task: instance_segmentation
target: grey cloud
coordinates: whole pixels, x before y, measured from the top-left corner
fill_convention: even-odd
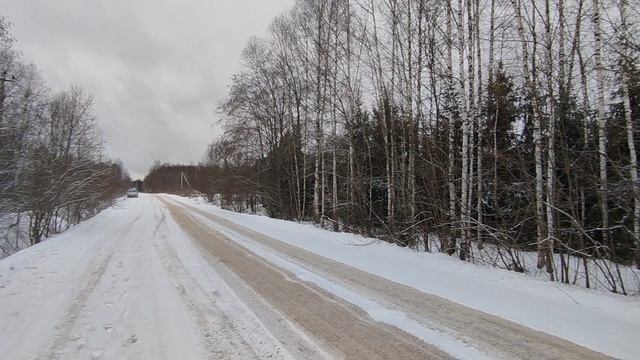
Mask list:
[[[34,63],[40,68],[47,83],[54,89],[64,89],[75,83],[94,95],[96,112],[104,131],[108,154],[123,161],[133,176],[142,177],[154,160],[177,162],[196,162],[200,160],[207,144],[220,130],[215,127],[215,107],[226,95],[231,75],[240,69],[240,52],[250,35],[264,35],[271,19],[292,5],[293,0],[241,0],[235,1],[189,0],[0,0],[0,15],[7,17],[13,24],[13,30],[26,60]]]

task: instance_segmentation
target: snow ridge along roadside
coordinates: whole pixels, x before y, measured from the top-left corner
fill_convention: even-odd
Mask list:
[[[452,261],[445,256],[416,253],[354,235],[325,231],[312,226],[230,212],[176,196],[142,194],[140,198],[127,200],[62,234],[0,261],[0,359],[22,360],[45,359],[227,359],[317,359],[338,358],[361,359],[393,358],[412,359],[488,358],[517,359],[601,359],[609,356],[633,360],[640,351],[640,343],[635,340],[640,321],[638,298],[617,296],[532,279],[513,273]]]
[[[426,294],[433,294],[470,308],[482,311],[575,343],[617,358],[632,359],[640,352],[640,344],[634,337],[640,325],[640,299],[599,292],[561,284],[538,280],[516,273],[453,261],[444,255],[436,254],[420,254],[383,243],[350,234],[329,232],[308,225],[272,219],[266,217],[231,212],[189,199],[168,195],[164,196],[179,204],[192,207],[273,238],[280,242],[291,245],[415,289]],[[355,246],[353,245],[370,244],[370,246]]]

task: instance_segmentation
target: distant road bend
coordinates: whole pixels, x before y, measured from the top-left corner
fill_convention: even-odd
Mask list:
[[[128,200],[103,217],[79,226],[77,239],[70,239],[65,254],[54,241],[36,249],[40,252],[24,258],[26,270],[12,278],[0,278],[0,302],[8,295],[21,301],[11,301],[0,309],[0,319],[12,319],[9,325],[0,324],[0,359],[415,359],[604,359],[609,357],[570,342],[399,284],[275,239],[170,196],[141,194],[141,198]]]

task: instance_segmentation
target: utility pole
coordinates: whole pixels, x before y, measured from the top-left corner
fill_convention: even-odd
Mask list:
[[[190,184],[186,175],[183,171],[181,171],[180,176],[180,189],[181,195],[183,192],[183,184],[186,183],[189,188],[190,191],[194,190],[192,189]]]
[[[4,69],[0,77],[0,126],[1,126],[3,122],[4,112],[4,104],[6,97],[5,84],[8,82],[14,82],[15,80],[15,76],[13,76],[9,79],[8,77],[7,79],[8,70]]]

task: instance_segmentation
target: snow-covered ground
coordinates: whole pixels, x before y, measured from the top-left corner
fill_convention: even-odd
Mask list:
[[[553,257],[556,276],[565,276],[561,267],[564,261],[566,265],[567,277],[570,284],[610,293],[615,287],[615,292],[631,295],[640,295],[640,270],[636,266],[619,264],[603,259],[587,259],[588,274],[585,270],[584,266],[585,259],[579,256],[555,253]],[[472,263],[482,265],[499,268],[505,270],[511,270],[514,266],[513,262],[516,258],[526,275],[543,280],[550,280],[546,267],[537,269],[538,255],[537,251],[529,251],[522,249],[507,249],[503,247],[499,250],[495,245],[485,243],[481,250],[476,242],[472,242],[471,247]],[[430,246],[431,252],[438,252],[441,244],[435,233],[430,240]],[[415,251],[423,251],[425,247],[421,246]],[[587,279],[589,284],[588,288]]]
[[[557,340],[525,329],[533,328],[616,358],[635,359],[640,352],[637,332],[640,327],[640,298],[615,295],[536,279],[521,274],[464,263],[443,255],[419,253],[351,234],[329,232],[307,225],[226,211],[198,201],[169,195],[155,196],[143,194],[139,199],[130,199],[59,235],[0,261],[0,359],[96,359],[331,358],[351,352],[362,358],[383,357],[386,344],[402,344],[402,349],[467,359],[524,357],[518,347],[536,350],[536,344],[495,342],[495,349],[482,347],[484,339],[499,335],[486,332],[489,326],[501,326],[500,317],[525,327],[503,325],[556,346]],[[459,309],[460,328],[443,320],[422,318],[435,310]],[[380,289],[363,289],[369,278],[381,289],[391,289],[391,296],[386,299]],[[347,277],[338,264],[345,264],[362,272]],[[475,316],[477,320],[466,334],[464,322]],[[434,308],[420,309],[423,294],[425,303],[432,300]],[[395,304],[394,291],[404,291],[402,285],[413,289],[400,294]],[[569,342],[558,347],[559,351],[573,351]],[[405,300],[419,311],[401,307]],[[526,353],[528,358],[545,358],[539,354]],[[448,321],[459,321],[455,311]],[[595,359],[598,355],[577,349]],[[582,358],[577,351],[572,358]]]
[[[215,343],[215,352],[219,357],[241,359],[243,351],[236,342],[244,341],[267,357],[283,352],[280,346],[250,313],[208,266],[203,265],[202,260],[180,231],[167,220],[161,207],[149,197],[129,200],[109,209],[64,233],[0,261],[0,359],[203,359],[209,357],[211,343]],[[229,329],[237,329],[239,336],[226,334]],[[185,260],[176,260],[178,251]],[[200,333],[204,327],[209,333]],[[210,297],[215,293],[215,303]]]
[[[564,338],[576,343],[616,357],[633,359],[640,353],[638,334],[640,327],[640,297],[611,294],[533,278],[523,274],[477,265],[465,263],[442,254],[419,253],[383,242],[348,233],[337,233],[319,229],[311,225],[273,219],[263,216],[238,213],[221,209],[201,201],[172,196],[173,200],[194,206],[285,242],[393,281],[410,286],[426,293],[437,295],[463,305],[507,319],[531,328]]]

